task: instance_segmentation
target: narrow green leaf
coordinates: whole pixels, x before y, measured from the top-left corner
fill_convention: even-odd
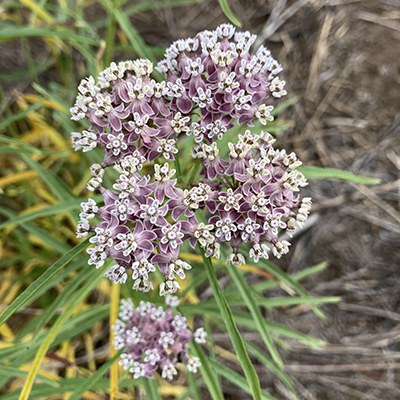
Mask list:
[[[148,59],[156,65],[156,60],[152,52],[149,47],[144,41],[136,29],[132,24],[127,15],[121,10],[117,8],[113,8],[112,11],[114,15],[116,20],[125,34],[128,38],[131,44],[133,49],[138,55],[140,57]],[[158,80],[162,79],[162,76],[159,72],[155,71],[153,73]],[[102,3],[107,6],[107,1]]]
[[[287,307],[299,305],[317,305],[329,303],[336,303],[342,300],[339,296],[323,297],[302,296],[296,297],[264,297],[254,293],[254,300],[257,305],[264,307],[268,309],[280,307]],[[231,306],[239,306],[243,305],[243,301],[241,296],[236,293],[231,292],[229,295],[225,295],[226,299]],[[206,302],[196,306],[207,308],[209,306],[215,304],[215,300],[210,300]]]
[[[25,147],[7,147],[4,146],[0,147],[0,154],[15,154],[19,155],[24,154],[35,154],[52,155],[56,155],[62,157],[66,157],[70,155],[70,152],[66,152],[47,150],[43,150]]]
[[[69,128],[76,125],[70,119],[69,109],[71,105],[69,100],[62,95],[65,93],[65,89],[63,86],[52,83],[48,89],[40,85],[36,82],[33,82],[32,85],[36,92],[42,96],[43,98],[48,99],[62,106],[64,110],[59,110],[55,111],[54,116],[58,118],[61,114],[65,117],[62,121],[67,123],[67,127],[69,127],[65,130],[69,133],[72,129]],[[75,88],[73,88],[72,94],[75,94]],[[82,123],[83,121],[79,121]]]
[[[219,374],[232,383],[236,386],[240,388],[247,393],[252,394],[252,392],[248,384],[245,379],[237,373],[221,364],[217,363],[211,360],[210,363],[216,371]],[[263,390],[260,398],[264,400],[272,400],[274,399],[270,394]]]
[[[205,266],[209,281],[215,297],[233,346],[242,368],[254,399],[258,400],[262,398],[259,379],[248,355],[243,340],[237,327],[231,311],[224,297],[218,282],[217,276],[209,258],[204,255],[204,249],[200,248],[202,253]]]
[[[87,266],[87,263],[84,257],[82,257],[61,270],[55,275],[36,293],[35,297],[38,298],[60,282],[66,282],[66,278],[83,265],[84,265],[84,270],[79,271],[76,277],[70,280],[63,289],[62,293],[59,295],[43,309],[43,313],[31,320],[23,326],[21,330],[18,331],[15,340],[19,341],[23,338],[30,332],[39,332],[44,325],[49,322],[64,304],[73,296],[74,292],[83,281],[87,279],[87,274],[91,273],[91,268]]]
[[[382,181],[379,178],[367,177],[353,174],[353,173],[334,168],[329,168],[314,166],[302,166],[297,169],[304,174],[306,178],[310,179],[321,180],[337,180],[363,184],[370,185],[378,184]]]
[[[129,18],[137,14],[153,10],[159,10],[167,8],[180,7],[198,3],[200,3],[204,0],[152,0],[150,1],[145,1],[135,4],[130,5],[130,2],[128,2],[127,6],[124,10],[124,14],[128,16]],[[108,18],[100,18],[94,21],[90,21],[90,27],[96,31],[100,28],[104,28],[107,26]]]
[[[154,400],[162,400],[162,399],[158,391],[158,386],[157,382],[153,379],[143,378],[143,384],[147,395],[149,399]]]
[[[308,296],[292,297],[286,297],[266,298],[259,296],[256,297],[256,302],[261,305],[267,308],[282,307],[297,305],[317,305],[325,303],[335,303],[340,302],[341,298],[337,296],[327,297],[312,297]]]
[[[88,309],[72,317],[64,323],[62,331],[57,336],[49,348],[55,348],[65,341],[73,339],[92,328],[95,324],[108,318],[109,312],[109,304],[103,305],[93,305]],[[17,343],[12,347],[0,349],[0,358],[2,359],[13,360],[13,366],[19,366],[31,361],[37,349],[45,339],[48,331],[40,331],[28,342]],[[85,286],[91,286],[93,274],[90,280],[87,280],[85,285],[78,290],[84,290]],[[73,298],[79,295],[80,291],[76,291],[70,298]],[[95,274],[99,271],[90,271]],[[58,314],[62,313],[63,311],[58,310]]]
[[[265,260],[260,260],[259,265],[275,276],[284,283],[293,289],[299,295],[307,297],[308,294],[304,287],[295,280],[289,275],[284,272],[280,267],[273,263],[269,261]],[[325,317],[324,313],[315,305],[311,305],[312,309],[317,316],[321,318]]]
[[[88,378],[64,378],[61,382],[60,387],[54,388],[42,383],[35,383],[30,394],[30,399],[46,399],[51,397],[59,399],[59,395],[74,391],[76,387],[84,382]],[[134,380],[130,378],[119,382],[121,390],[141,385],[141,380]],[[96,383],[96,392],[106,392],[109,387],[109,378],[101,378]],[[19,388],[9,393],[1,395],[1,400],[18,400],[21,389]]]
[[[246,346],[251,354],[255,357],[277,377],[297,398],[296,391],[293,383],[287,374],[285,373],[274,365],[269,358],[265,356],[263,351],[249,341],[245,341]]]
[[[77,400],[81,399],[84,392],[92,389],[101,378],[103,374],[109,370],[110,368],[117,360],[120,356],[123,350],[121,350],[99,368],[88,378],[81,384],[77,386],[77,387],[68,400]]]
[[[28,69],[25,67],[18,69],[16,69],[10,72],[0,73],[0,81],[6,82],[21,81],[22,79],[26,79],[30,81],[36,79],[37,76],[44,72],[54,64],[54,60],[50,59],[47,59],[42,62],[38,62],[37,64],[32,67]]]
[[[293,105],[297,102],[299,98],[296,96],[294,96],[294,97],[286,99],[285,101],[281,102],[275,107],[271,113],[274,116],[278,115],[280,113],[286,109]]]
[[[202,2],[204,0],[153,0],[151,1],[145,1],[135,4],[131,6],[126,9],[126,14],[131,15],[148,11],[155,10],[178,7],[186,6]]]
[[[51,172],[45,169],[41,164],[34,160],[26,154],[21,154],[21,158],[34,170],[35,170],[38,174],[48,186],[55,196],[56,196],[61,200],[71,200],[75,198],[61,180]]]
[[[103,276],[96,271],[97,275],[86,285],[76,295],[51,327],[47,333],[45,338],[38,350],[27,378],[21,391],[20,400],[28,400],[37,374],[44,357],[50,346],[65,323],[70,317],[74,310],[97,284]]]
[[[219,0],[219,3],[222,10],[226,17],[235,25],[239,27],[243,26],[242,25],[238,18],[235,16],[233,12],[228,3],[228,0]]]
[[[270,353],[272,358],[278,367],[283,368],[283,363],[281,358],[274,344],[273,340],[269,331],[264,321],[264,317],[263,317],[259,308],[256,303],[251,290],[249,286],[241,274],[238,269],[229,263],[227,263],[227,268],[230,275],[239,290],[241,296],[249,310],[253,319],[262,338],[266,346]]]
[[[198,379],[194,374],[190,373],[188,373],[187,377],[189,386],[189,390],[185,392],[182,394],[185,399],[190,395],[191,396],[193,400],[202,400],[202,398],[199,387],[199,383],[200,383]]]
[[[88,266],[85,259],[82,263],[86,264],[84,268],[77,274],[77,276],[70,280],[66,286],[63,289],[62,293],[44,310],[43,314],[37,318],[38,322],[35,326],[35,332],[39,332],[42,327],[51,320],[58,310],[65,304],[75,295],[75,291],[79,288],[80,284],[87,280],[93,273],[92,266]],[[55,286],[57,281],[52,279],[47,286]],[[46,289],[48,290],[48,288],[43,287],[41,291],[37,293],[38,295]],[[81,264],[77,262],[76,263],[72,263],[72,267],[76,268],[76,264]]]
[[[46,231],[40,228],[32,222],[27,222],[21,227],[25,230],[33,235],[37,236],[44,243],[51,249],[56,251],[61,254],[63,254],[70,249],[70,246],[51,235]],[[19,217],[17,214],[3,207],[0,207],[0,214],[5,215],[10,219]]]
[[[82,44],[98,46],[99,44],[99,40],[93,39],[87,36],[83,35],[79,35],[68,29],[41,28],[37,28],[28,26],[16,26],[11,28],[5,28],[0,31],[0,42],[14,39],[18,39],[26,37],[56,37],[60,39],[72,42],[82,43]]]
[[[328,267],[328,262],[322,262],[313,266],[300,271],[290,275],[290,276],[294,281],[298,282],[306,278],[311,275],[318,273],[324,270]],[[261,282],[253,285],[253,289],[258,292],[261,292],[275,288],[278,286],[278,282],[273,280],[268,280],[270,281]]]
[[[306,335],[286,326],[266,319],[265,323],[269,329],[273,332],[274,335],[281,336],[296,340],[314,348],[321,348],[327,343],[320,339]],[[200,307],[187,308],[183,306],[180,306],[181,310],[185,310],[185,315],[195,315],[206,316],[213,320],[223,321],[221,314],[217,308],[209,308],[205,309]],[[249,329],[258,330],[253,320],[247,312],[232,311],[234,318],[238,325],[242,326]]]
[[[0,122],[0,130],[7,128],[11,123],[15,122],[24,118],[31,112],[36,110],[42,106],[43,105],[43,101],[39,101],[31,105],[25,109],[8,117],[4,119]]]
[[[5,377],[13,379],[17,377],[19,377],[23,378],[27,376],[28,372],[29,371],[24,371],[19,369],[19,368],[3,365],[1,365],[1,373],[3,377]],[[60,382],[56,380],[51,379],[41,374],[38,374],[38,379],[42,381],[44,383],[50,386],[55,387],[60,387]]]
[[[76,257],[87,245],[87,240],[86,240],[73,248],[63,256],[57,261],[49,268],[37,279],[22,293],[0,314],[0,325],[2,324],[15,313],[21,309],[35,299],[35,295],[43,286],[47,282],[59,271],[64,268],[66,264]]]
[[[9,137],[2,135],[4,136],[0,136],[0,142],[8,143],[19,147],[16,149],[13,147],[4,148],[4,153],[5,151],[6,153],[7,149],[19,150],[26,150],[26,152],[32,153],[52,155],[57,155],[59,156],[64,155],[68,155],[72,152],[58,151],[57,151],[42,149],[38,148],[22,141],[22,140],[13,137]],[[6,125],[3,126],[8,126],[11,121],[9,121]],[[34,103],[37,104],[39,103]]]
[[[73,200],[65,201],[58,204],[41,209],[27,214],[21,215],[17,217],[12,218],[1,224],[0,225],[0,230],[10,225],[20,225],[29,221],[31,221],[37,218],[45,217],[56,214],[80,208],[81,203],[88,199],[75,199]]]
[[[193,343],[192,346],[193,351],[200,360],[201,364],[200,371],[203,377],[204,381],[213,400],[223,400],[224,398],[223,394],[216,378],[216,374],[210,364],[209,359],[207,359],[202,348],[196,343]]]

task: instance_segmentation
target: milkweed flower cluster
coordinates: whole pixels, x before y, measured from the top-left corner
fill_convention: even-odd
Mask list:
[[[280,98],[288,93],[284,90],[285,82],[277,76],[283,70],[278,62],[272,57],[270,51],[262,46],[253,53],[249,50],[257,37],[247,32],[237,32],[233,25],[225,24],[218,27],[213,31],[203,31],[193,38],[175,41],[166,51],[165,57],[157,66],[157,70],[167,75],[167,84],[174,92],[176,96],[171,102],[171,106],[184,115],[191,114],[202,118],[191,118],[192,122],[187,133],[193,135],[196,142],[213,142],[217,139],[221,139],[226,131],[233,126],[233,122],[252,125],[254,119],[258,119],[263,125],[273,120],[271,113],[274,107],[268,101],[270,95],[274,98]]]
[[[275,140],[270,134],[254,135],[246,131],[235,144],[229,143],[230,149],[227,160],[220,158],[216,147],[207,152],[201,144],[193,149],[194,156],[202,160],[205,183],[210,189],[208,199],[205,203],[206,215],[210,215],[208,221],[216,245],[228,244],[232,250],[229,260],[235,265],[246,263],[245,256],[239,252],[240,248],[250,247],[249,255],[256,263],[261,258],[268,259],[270,250],[277,259],[288,252],[290,243],[285,240],[279,240],[280,233],[286,231],[290,237],[296,229],[302,226],[308,215],[311,204],[311,198],[300,198],[298,193],[300,188],[306,185],[306,179],[296,168],[301,164],[294,153],[287,154],[285,150],[275,150],[272,145]],[[218,165],[224,170],[223,179],[215,179]]]
[[[103,148],[104,158],[101,163],[92,165],[88,190],[100,192],[104,201],[98,205],[92,198],[83,203],[77,230],[78,238],[90,236],[89,263],[100,269],[108,258],[116,261],[105,275],[115,283],[125,283],[131,274],[134,289],[146,292],[153,289],[154,274],[158,268],[164,278],[158,289],[161,295],[174,294],[179,288],[178,278],[183,279],[191,266],[180,258],[180,250],[186,241],[193,247],[200,246],[208,257],[219,257],[221,246],[230,249],[229,261],[236,265],[246,262],[245,253],[256,262],[272,254],[278,258],[288,252],[290,243],[279,238],[285,231],[289,236],[306,221],[311,205],[311,198],[301,198],[299,192],[307,182],[297,168],[301,165],[295,154],[273,148],[274,138],[267,132],[254,133],[254,122],[264,125],[273,120],[274,102],[286,94],[285,82],[278,77],[282,68],[265,47],[251,51],[256,36],[246,32],[237,32],[233,26],[224,23],[213,31],[204,31],[192,38],[176,41],[166,51],[165,56],[155,68],[166,76],[163,82],[152,80],[153,65],[148,59],[113,63],[95,78],[84,78],[77,89],[79,93],[71,112],[73,120],[87,119],[91,126],[85,131],[71,133],[74,150],[90,151],[97,147]],[[200,177],[182,187],[173,164],[180,157],[179,140],[184,136],[192,137],[191,162],[200,166]],[[243,125],[243,132],[221,149],[222,140],[237,125]]]
[[[177,374],[176,363],[184,363],[189,372],[196,372],[200,366],[200,361],[197,357],[189,356],[189,342],[206,343],[206,334],[203,328],[197,329],[194,333],[188,328],[186,318],[171,308],[157,307],[151,303],[143,301],[135,308],[131,300],[128,300],[122,300],[118,319],[113,327],[114,333],[114,345],[117,350],[122,350],[120,364],[124,369],[129,371],[135,379],[142,377],[153,378],[155,372],[160,373],[163,378],[170,380]]]
[[[120,364],[136,378],[153,376],[156,371],[164,378],[171,379],[177,374],[176,363],[184,363],[189,371],[196,372],[200,364],[198,358],[189,356],[188,345],[192,341],[205,344],[206,334],[203,327],[192,333],[184,316],[172,309],[179,304],[179,298],[173,295],[180,287],[177,278],[183,279],[191,266],[179,256],[185,242],[194,248],[199,245],[207,257],[219,258],[221,247],[230,249],[229,261],[234,265],[246,262],[245,254],[256,262],[272,254],[278,258],[288,252],[290,243],[279,238],[284,231],[289,236],[306,221],[311,205],[311,198],[300,198],[300,189],[308,183],[297,168],[301,165],[295,154],[273,148],[275,140],[268,132],[250,130],[256,121],[264,126],[273,119],[274,102],[286,94],[285,82],[278,77],[282,69],[264,46],[252,51],[256,36],[246,32],[237,32],[233,26],[224,23],[213,31],[201,32],[192,38],[176,41],[166,51],[165,56],[155,68],[166,76],[164,81],[158,82],[152,79],[153,63],[143,59],[113,63],[95,78],[89,77],[81,80],[75,104],[71,109],[72,120],[89,120],[89,129],[72,133],[73,149],[87,152],[100,147],[104,153],[103,162],[91,165],[88,189],[101,194],[103,201],[99,204],[92,198],[82,203],[77,233],[78,238],[90,236],[89,263],[100,269],[108,258],[115,262],[104,274],[114,283],[125,283],[131,275],[134,289],[146,292],[153,289],[154,275],[158,268],[164,278],[159,287],[159,294],[165,297],[167,308],[157,307],[151,303],[142,302],[135,308],[131,300],[122,300],[119,318],[114,327],[114,346],[122,352]],[[180,153],[179,140],[186,135],[191,142],[191,168],[200,167],[199,175],[183,186],[173,165],[179,165]],[[243,125],[243,131],[223,148],[222,141],[231,128]]]

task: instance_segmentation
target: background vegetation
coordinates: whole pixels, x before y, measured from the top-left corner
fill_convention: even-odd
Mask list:
[[[2,399],[76,399],[179,398],[207,399],[211,394],[230,399],[251,398],[256,383],[245,376],[232,349],[219,309],[211,290],[201,256],[187,252],[186,257],[196,264],[186,282],[182,312],[190,317],[193,325],[203,320],[211,337],[204,351],[195,349],[204,360],[202,373],[196,377],[182,372],[176,382],[136,381],[119,371],[113,350],[109,346],[109,327],[115,319],[119,298],[132,295],[128,287],[111,286],[98,271],[88,267],[83,244],[74,237],[79,204],[87,195],[88,166],[100,158],[98,154],[79,155],[71,152],[70,133],[78,127],[68,118],[80,78],[100,71],[113,60],[143,57],[157,60],[169,42],[230,19],[260,35],[260,42],[266,42],[286,69],[290,93],[270,131],[278,136],[280,145],[295,149],[307,164],[304,171],[311,180],[310,193],[316,201],[315,213],[306,230],[299,235],[291,254],[278,265],[271,262],[239,267],[238,271],[216,262],[219,282],[241,333],[241,338],[260,378],[263,398],[392,399],[399,395],[398,360],[399,323],[395,253],[400,220],[397,199],[399,156],[396,152],[399,125],[397,92],[399,62],[389,48],[391,39],[400,29],[394,2],[383,2],[309,1],[230,2],[233,13],[226,3],[185,0],[144,1],[4,1],[0,7],[0,99],[0,169],[0,267],[0,370],[0,395]],[[324,307],[326,319],[319,305],[337,301],[340,294],[344,300],[338,305]],[[358,177],[349,172],[381,178],[380,185],[368,187],[360,184],[379,183],[379,179]],[[279,355],[271,358],[276,347]],[[285,368],[279,368],[281,356]],[[323,170],[310,165],[329,167]]]

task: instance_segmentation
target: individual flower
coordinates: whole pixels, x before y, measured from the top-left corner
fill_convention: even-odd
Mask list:
[[[149,302],[141,302],[136,308],[129,298],[128,300],[122,300],[120,307],[119,318],[113,327],[114,333],[114,345],[117,350],[122,350],[120,362],[124,369],[131,373],[134,379],[142,377],[153,378],[155,373],[161,374],[162,378],[172,380],[177,374],[177,367],[179,363],[185,364],[189,372],[196,372],[201,365],[199,359],[189,355],[189,345],[194,339],[199,343],[205,343],[205,332],[200,328],[193,334],[187,325],[186,318],[170,307],[166,308],[158,307]]]

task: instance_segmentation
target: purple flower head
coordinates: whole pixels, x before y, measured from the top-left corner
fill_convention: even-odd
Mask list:
[[[285,231],[290,237],[296,228],[301,227],[308,215],[311,205],[311,199],[305,198],[301,199],[298,193],[300,188],[307,184],[305,178],[296,168],[301,164],[294,153],[287,154],[285,150],[275,150],[271,144],[275,141],[269,134],[254,135],[247,131],[241,136],[236,144],[229,143],[230,151],[228,155],[228,160],[221,160],[226,166],[222,177],[209,170],[209,164],[207,159],[202,159],[205,183],[213,188],[213,193],[205,204],[205,213],[208,217],[209,228],[208,235],[214,240],[213,244],[228,245],[233,250],[229,259],[234,265],[245,262],[245,257],[238,251],[247,247],[249,256],[256,262],[261,258],[268,258],[270,250],[277,258],[288,252],[290,243],[285,240],[280,240],[280,234]],[[204,237],[200,236],[196,239],[204,242]],[[195,229],[186,228],[188,234]]]
[[[73,120],[87,119],[91,125],[86,131],[72,133],[73,149],[86,152],[98,147],[104,150],[104,158],[101,163],[92,165],[88,190],[100,192],[104,201],[101,206],[91,199],[83,204],[77,231],[79,239],[90,235],[89,264],[100,269],[108,258],[114,262],[104,275],[116,283],[125,283],[131,277],[134,289],[146,292],[153,289],[157,269],[165,279],[158,288],[161,295],[173,295],[180,287],[179,281],[191,267],[179,256],[185,241],[192,247],[201,246],[207,256],[219,257],[221,248],[231,249],[228,260],[235,265],[246,262],[245,253],[256,262],[272,254],[278,258],[288,252],[290,243],[280,238],[283,232],[289,236],[306,221],[312,200],[300,197],[299,189],[307,184],[304,176],[296,169],[301,164],[295,154],[273,148],[275,139],[266,132],[252,133],[247,129],[223,149],[221,139],[231,137],[229,130],[236,125],[253,126],[254,119],[263,124],[272,121],[273,101],[286,94],[284,82],[278,78],[281,68],[265,47],[251,51],[256,37],[248,32],[238,32],[230,24],[224,24],[212,31],[203,31],[191,39],[179,40],[171,45],[157,68],[167,76],[164,82],[157,82],[151,78],[153,67],[150,61],[142,60],[113,63],[98,75],[97,80],[92,77],[81,80],[75,105],[71,110]],[[184,169],[195,172],[200,167],[200,179],[190,181],[176,175],[184,158],[180,157],[184,136],[191,136],[195,144],[189,149],[192,158]],[[157,362],[154,355],[148,354],[149,361]]]
[[[165,57],[156,68],[167,76],[167,85],[174,94],[174,98],[171,102],[171,107],[184,115],[191,114],[199,114],[201,118],[200,123],[195,122],[188,133],[194,135],[199,143],[203,139],[208,143],[221,139],[226,131],[233,126],[233,122],[251,125],[253,120],[258,119],[263,125],[274,118],[270,115],[273,109],[270,97],[277,99],[287,94],[284,89],[285,83],[277,75],[282,71],[281,67],[264,46],[252,52],[251,49],[256,37],[248,32],[236,32],[236,28],[228,24],[224,24],[211,31],[200,32],[195,37],[174,42],[165,52]]]
[[[117,350],[123,350],[120,361],[124,369],[130,372],[135,379],[142,377],[153,378],[155,373],[161,374],[162,378],[172,380],[177,373],[177,363],[183,363],[190,372],[196,372],[200,366],[199,358],[189,356],[189,343],[193,341],[200,343],[206,343],[206,334],[203,328],[197,329],[193,334],[188,327],[186,319],[179,312],[175,312],[171,307],[166,308],[158,307],[151,303],[142,301],[136,308],[129,299],[121,301],[119,318],[113,327],[114,333],[114,345]]]
[[[146,161],[150,161],[160,155],[168,159],[173,159],[176,152],[174,137],[177,133],[171,125],[171,121],[178,125],[183,123],[177,115],[171,113],[171,101],[175,100],[176,93],[166,86],[165,82],[159,83],[149,77],[154,69],[150,61],[136,60],[113,63],[98,75],[97,81],[92,77],[83,79],[78,88],[79,93],[76,99],[75,106],[71,108],[72,119],[77,121],[86,118],[91,124],[89,129],[82,132],[73,132],[72,141],[75,150],[89,151],[99,146],[104,149],[105,155],[103,164],[107,166],[117,163],[124,157],[132,154],[138,149]],[[157,125],[156,121],[162,121],[169,126],[169,130],[163,129],[161,125]]]

